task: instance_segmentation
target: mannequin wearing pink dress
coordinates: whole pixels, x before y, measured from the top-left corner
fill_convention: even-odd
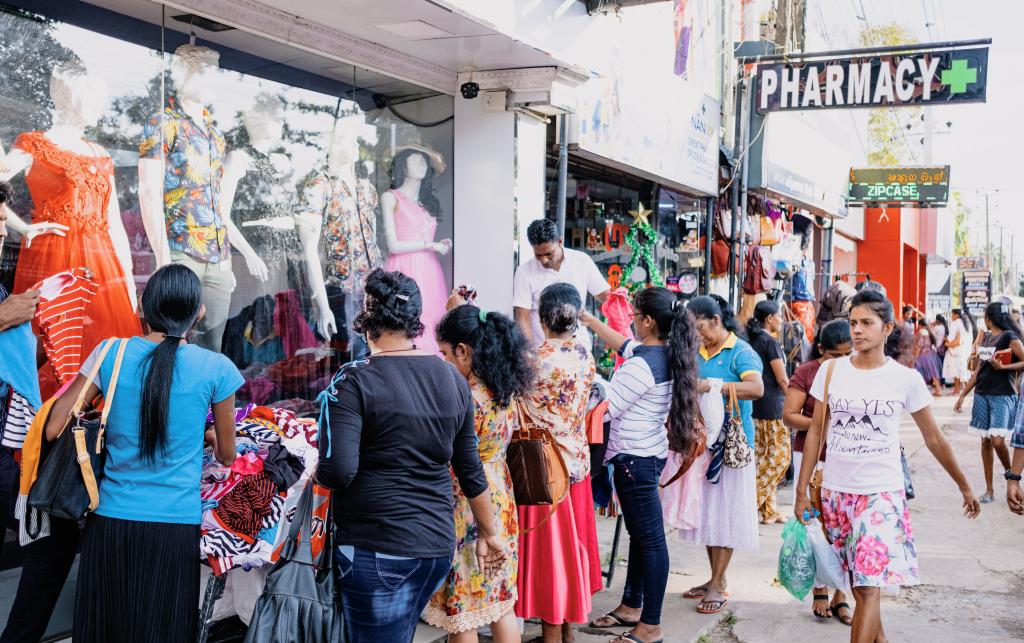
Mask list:
[[[420,288],[423,303],[421,318],[426,330],[416,342],[418,347],[429,352],[438,352],[435,334],[436,325],[444,315],[449,290],[438,256],[446,254],[452,247],[449,239],[434,242],[438,221],[425,206],[424,192],[438,205],[429,182],[435,172],[443,171],[443,163],[439,170],[437,158],[428,158],[428,153],[417,148],[400,152],[395,158],[397,187],[382,195],[382,211],[389,255],[383,268],[388,271],[399,271],[414,279]]]

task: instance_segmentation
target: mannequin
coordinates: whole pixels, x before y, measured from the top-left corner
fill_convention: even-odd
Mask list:
[[[8,210],[8,225],[24,236],[15,274],[14,292],[23,292],[38,282],[57,273],[79,268],[86,268],[97,285],[97,291],[86,308],[82,328],[82,354],[86,355],[102,340],[109,337],[128,337],[142,332],[136,312],[136,295],[129,242],[122,222],[114,181],[113,162],[106,150],[83,137],[85,129],[97,123],[107,103],[106,85],[77,65],[64,65],[53,70],[49,90],[54,104],[53,126],[45,132],[29,132],[19,135],[4,161],[5,166],[0,179],[5,180],[23,172],[34,204],[33,223],[28,224]],[[56,391],[56,380],[41,372],[41,387],[44,399]]]
[[[427,327],[423,335],[418,341],[419,347],[431,353],[438,350],[434,334],[435,326],[444,314],[449,290],[437,255],[445,255],[453,248],[451,239],[434,240],[440,207],[432,182],[434,176],[446,170],[444,160],[435,150],[419,145],[408,145],[398,149],[393,164],[394,188],[381,197],[382,218],[389,255],[384,269],[391,271],[399,271],[415,279],[420,288],[423,301],[422,323]]]
[[[305,252],[316,257],[319,241],[323,236],[326,259],[326,284],[323,301],[317,300],[318,309],[328,305],[333,312],[332,319],[351,320],[357,309],[362,308],[362,288],[366,275],[383,264],[377,241],[376,216],[377,192],[369,181],[357,178],[356,167],[359,155],[359,145],[355,128],[339,123],[333,131],[325,134],[323,143],[327,156],[324,168],[313,172],[306,178],[300,190],[301,213],[296,217]],[[312,274],[311,280],[317,293],[316,284],[325,280],[322,274]],[[358,360],[360,351],[354,348],[352,358]],[[321,327],[321,335],[328,336]]]
[[[249,141],[247,145],[230,153],[226,159],[223,186],[225,201],[233,203],[232,218],[238,221],[247,240],[268,263],[270,280],[255,290],[259,296],[274,295],[278,299],[283,291],[294,290],[302,313],[306,312],[315,300],[318,306],[317,327],[327,337],[336,330],[336,323],[327,302],[316,245],[316,237],[312,237],[312,247],[302,243],[296,219],[299,210],[291,158],[283,151],[282,130],[283,116],[281,100],[269,95],[261,95],[255,99],[253,107],[243,114],[243,122]],[[290,353],[289,346],[304,346],[317,344],[305,320],[296,314],[289,322],[297,340],[284,345],[285,352]]]
[[[267,279],[267,267],[226,215],[232,200],[222,189],[224,139],[206,107],[215,100],[219,54],[214,50],[190,44],[178,48],[171,63],[171,76],[177,92],[166,109],[149,120],[140,146],[139,171],[139,195],[141,215],[158,267],[171,262],[185,264],[201,278],[206,316],[199,322],[197,344],[219,352],[235,280],[231,270],[230,251],[233,246],[244,258],[251,274],[261,281]]]

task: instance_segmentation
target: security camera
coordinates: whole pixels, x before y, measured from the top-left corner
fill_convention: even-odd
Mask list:
[[[480,88],[478,84],[474,82],[466,82],[461,85],[460,91],[463,98],[469,100],[476,98],[479,94]]]

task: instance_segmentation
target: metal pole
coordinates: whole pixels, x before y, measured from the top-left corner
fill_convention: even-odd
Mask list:
[[[1005,261],[1003,252],[1004,246],[1004,226],[1000,223],[1000,241],[999,264],[999,288],[1000,292],[1005,292],[1006,288],[1004,276],[1005,272]]]
[[[736,83],[736,122],[733,151],[732,183],[731,218],[728,267],[729,271],[729,284],[728,299],[733,302],[736,289],[736,248],[739,206],[740,202],[740,165],[743,161],[744,149],[743,141],[747,123],[743,116],[743,97],[742,79]]]
[[[950,41],[892,46],[881,46],[805,53],[797,52],[791,52],[758,56],[752,56],[734,55],[735,60],[740,63],[804,61],[822,58],[826,59],[847,56],[857,56],[874,54],[901,53],[965,47],[969,46],[988,45],[992,43],[992,38],[977,39],[960,41]]]
[[[560,238],[564,239],[565,234],[567,177],[568,150],[567,131],[567,124],[568,118],[566,114],[560,117],[560,140],[558,166],[558,176],[557,197],[556,220]]]
[[[818,292],[824,293],[828,288],[832,280],[832,267],[834,259],[834,220],[832,220],[829,227],[825,231],[823,239],[822,281],[819,286],[820,290]]]
[[[746,254],[744,246],[745,242],[745,236],[743,232],[749,222],[748,203],[748,182],[750,161],[751,127],[750,95],[752,82],[752,78],[746,77],[743,80],[743,101],[742,110],[744,125],[742,175],[742,182],[740,200],[740,207],[742,213],[739,240],[739,265],[736,271],[738,284],[742,285]],[[736,288],[734,309],[739,312],[741,301],[740,288]],[[733,235],[737,234],[734,226]]]
[[[993,270],[993,265],[991,253],[990,226],[989,225],[989,195],[985,193],[985,200],[986,242],[985,253],[989,270]]]
[[[708,197],[706,207],[707,213],[704,232],[705,240],[704,256],[703,279],[703,294],[706,295],[710,293],[711,264],[711,247],[713,232],[713,222],[716,215],[717,201],[714,197]]]

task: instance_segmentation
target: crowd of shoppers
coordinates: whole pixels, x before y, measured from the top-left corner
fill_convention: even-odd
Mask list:
[[[446,630],[454,642],[475,641],[482,627],[499,643],[520,641],[521,619],[540,619],[543,643],[573,642],[575,623],[619,632],[615,643],[653,643],[663,639],[662,616],[670,565],[661,484],[685,484],[702,499],[692,525],[679,535],[707,548],[709,579],[683,593],[701,614],[718,614],[730,603],[728,572],[734,551],[758,548],[758,525],[783,521],[776,495],[792,460],[796,478],[794,514],[805,523],[815,516],[808,488],[815,471],[822,470],[820,518],[849,575],[856,611],[839,588],[815,587],[812,611],[851,626],[854,641],[885,640],[879,607],[882,587],[918,584],[919,575],[903,474],[898,428],[904,412],[911,414],[929,448],[962,492],[964,513],[973,519],[981,509],[929,409],[945,378],[958,386],[957,410],[974,390],[971,431],[982,436],[988,478],[984,502],[992,500],[992,453],[1005,465],[1009,509],[1024,514],[1024,417],[1016,376],[1024,367],[1024,335],[1006,303],[994,302],[985,312],[988,334],[976,345],[959,312],[930,324],[911,308],[897,321],[891,301],[875,289],[863,289],[850,301],[849,316],[818,328],[812,359],[792,370],[778,340],[784,328],[782,305],[760,301],[744,330],[727,301],[713,294],[686,301],[666,288],[643,288],[632,299],[632,338],[588,312],[587,295],[601,302],[610,291],[587,256],[564,248],[555,225],[543,219],[528,227],[534,255],[516,274],[512,317],[484,310],[456,289],[435,328],[424,328],[422,295],[416,281],[400,272],[373,271],[365,280],[365,304],[352,327],[368,341],[370,356],[341,367],[325,392],[315,482],[332,490],[335,570],[346,641],[411,641],[419,618]],[[75,616],[75,641],[194,640],[198,624],[200,507],[199,480],[204,441],[226,466],[235,458],[234,395],[243,378],[227,358],[184,341],[204,314],[199,281],[189,269],[171,265],[155,272],[141,299],[148,335],[102,343],[82,365],[80,376],[52,402],[44,439],[57,439],[76,400],[106,396],[119,381],[106,430],[106,464],[98,506],[85,523]],[[603,586],[591,477],[608,467],[629,539],[628,566],[620,604],[592,621],[592,596]],[[567,477],[567,494],[550,505],[518,505],[507,449],[528,428],[550,435]],[[622,359],[607,381],[598,375],[588,329]],[[46,554],[25,568],[17,601],[30,602],[46,573]],[[0,305],[0,320],[20,320],[35,295],[28,293]],[[79,527],[54,521],[52,541],[73,554]],[[708,427],[700,409],[705,403],[725,410],[724,426]],[[604,412],[605,435],[594,438],[588,413]],[[444,359],[417,346],[427,332]],[[4,634],[3,640],[29,640],[42,635],[35,619],[26,639]],[[968,375],[966,354],[975,346],[979,365]],[[664,472],[673,454],[684,457],[678,472]],[[592,464],[591,443],[603,447],[603,458]],[[699,476],[683,476],[699,461]],[[1011,464],[1005,441],[1017,448]]]

